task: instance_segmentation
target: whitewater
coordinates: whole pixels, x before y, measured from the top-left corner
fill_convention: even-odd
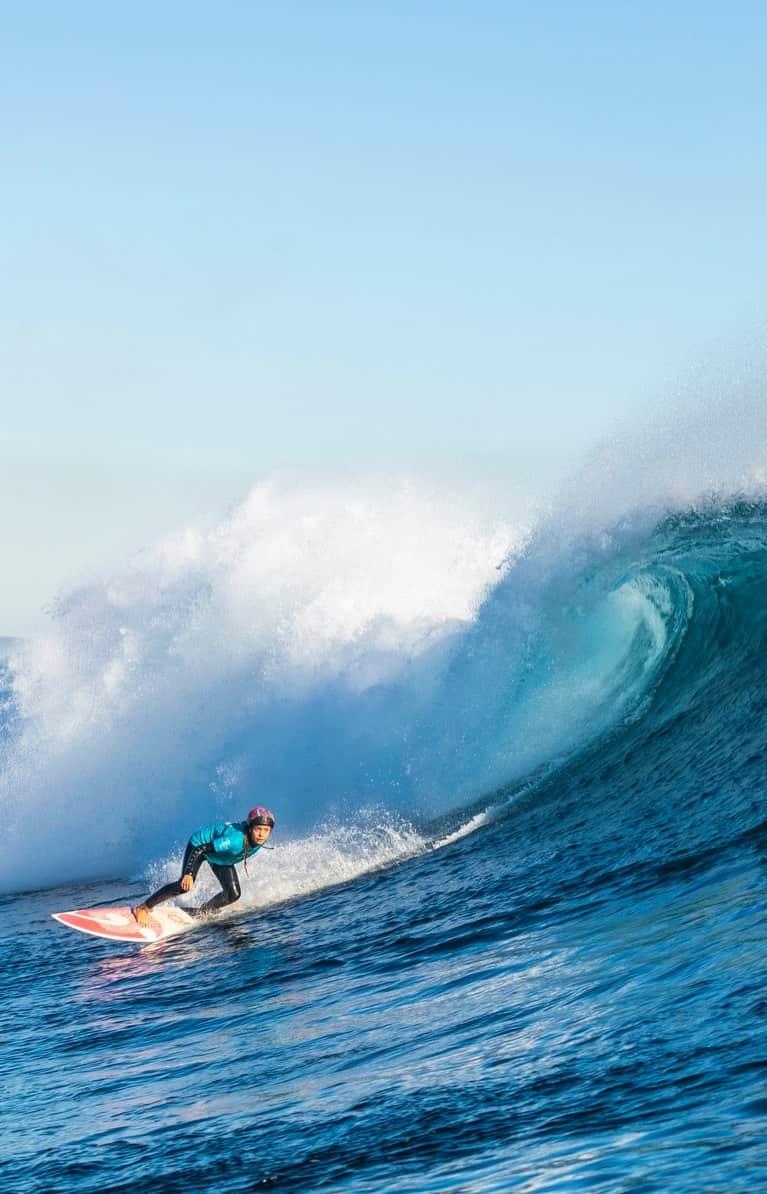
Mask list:
[[[616,439],[598,451],[552,502],[488,510],[459,491],[411,483],[260,481],[226,517],[160,540],[116,572],[57,598],[45,634],[8,646],[0,669],[1,1149],[0,1180],[9,1191],[255,1190],[420,1191],[758,1189],[767,1186],[765,936],[767,917],[767,818],[763,794],[767,744],[767,414],[751,379],[734,395],[693,417]],[[239,818],[254,803],[269,804],[278,818],[272,849],[250,862],[238,908],[174,940],[141,950],[76,936],[49,919],[59,909],[133,900],[176,874],[187,836],[204,821]],[[186,904],[214,892],[206,878]]]

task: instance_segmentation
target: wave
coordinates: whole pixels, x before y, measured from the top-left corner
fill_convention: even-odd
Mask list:
[[[0,797],[4,826],[0,855],[4,891],[84,879],[115,877],[162,866],[196,825],[217,816],[236,819],[255,800],[274,805],[289,844],[279,847],[287,885],[267,866],[276,898],[309,889],[318,873],[327,882],[382,864],[476,824],[477,812],[633,725],[649,736],[660,710],[683,706],[707,669],[721,604],[712,612],[712,585],[731,596],[742,581],[746,540],[750,568],[761,568],[767,533],[759,462],[744,451],[729,454],[718,493],[701,498],[700,477],[655,445],[652,480],[616,445],[589,464],[557,505],[535,519],[491,519],[441,495],[403,484],[386,491],[262,483],[218,526],[165,539],[115,576],[72,592],[55,605],[49,634],[12,647],[5,689]],[[319,866],[316,843],[330,832],[334,862]],[[723,486],[752,495],[749,503],[724,496]],[[396,824],[403,851],[393,845],[386,824]],[[718,668],[736,666],[718,647]]]
[[[426,703],[455,636],[472,618],[500,563],[521,546],[526,528],[467,511],[447,496],[404,484],[386,490],[308,486],[297,489],[265,481],[219,525],[170,537],[139,557],[120,574],[70,593],[55,605],[50,632],[12,650],[0,797],[7,832],[0,853],[4,885],[29,884],[28,843],[35,841],[34,883],[124,875],[162,854],[194,825],[215,816],[235,818],[257,799],[277,806],[281,828],[293,837],[332,815],[345,822],[350,806],[384,802],[403,766],[390,746],[393,732],[402,744],[412,712]]]

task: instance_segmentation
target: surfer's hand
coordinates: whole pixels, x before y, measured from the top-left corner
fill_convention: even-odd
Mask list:
[[[192,890],[194,883],[194,877],[190,874],[184,874],[180,882],[181,887],[184,892],[188,892]]]

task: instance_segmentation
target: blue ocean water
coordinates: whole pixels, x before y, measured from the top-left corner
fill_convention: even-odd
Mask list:
[[[286,650],[278,658],[244,633],[211,643],[211,625],[222,627],[219,574],[198,556],[158,588],[133,578],[71,596],[52,641],[12,658],[5,678],[3,871],[0,996],[1,1187],[15,1191],[253,1191],[757,1190],[767,1188],[767,815],[763,793],[767,747],[767,504],[720,498],[667,514],[652,509],[602,528],[542,525],[509,555],[467,616],[371,622],[344,637],[325,634],[324,655],[299,655],[280,611]],[[253,861],[240,910],[154,948],[122,947],[68,932],[49,918],[54,910],[135,899],[177,866],[184,839],[209,807],[234,813],[253,789],[276,806],[275,849]]]

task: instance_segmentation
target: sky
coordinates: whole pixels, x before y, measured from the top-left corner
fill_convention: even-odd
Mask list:
[[[30,634],[57,590],[119,563],[159,534],[224,508],[273,471],[494,474],[533,488],[568,469],[620,417],[648,409],[703,360],[763,323],[765,316],[767,160],[765,152],[767,9],[759,3],[488,2],[255,2],[9,3],[0,5],[0,452],[0,634]]]

